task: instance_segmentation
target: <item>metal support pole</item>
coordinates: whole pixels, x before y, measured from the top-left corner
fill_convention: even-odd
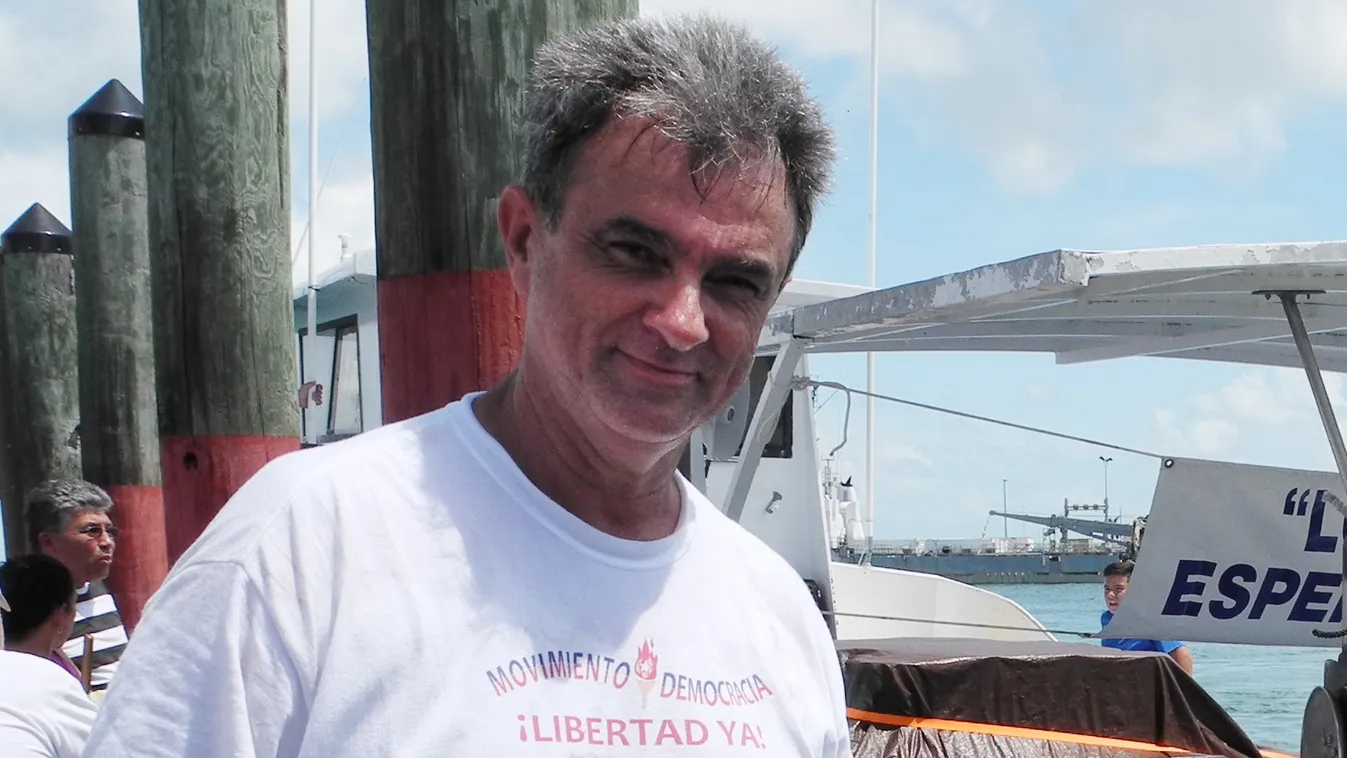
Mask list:
[[[307,184],[308,198],[306,324],[306,341],[304,345],[300,385],[313,380],[320,388],[322,381],[317,369],[319,362],[319,340],[317,330],[317,310],[318,292],[315,242],[318,229],[318,126],[319,122],[317,60],[318,41],[317,26],[317,0],[309,0],[309,32],[308,155],[308,173]],[[314,410],[310,402],[301,412],[301,430],[306,442],[317,443],[326,429],[320,429],[316,417],[321,418],[323,414]],[[328,387],[328,404],[334,400]],[[335,366],[328,376],[335,376]]]
[[[731,520],[739,521],[765,446],[772,434],[784,404],[790,399],[792,379],[796,367],[803,352],[804,340],[792,339],[781,347],[776,356],[746,433],[739,461],[732,475],[725,502],[725,513]]]
[[[1317,408],[1333,454],[1339,475],[1347,489],[1347,450],[1330,401],[1310,339],[1296,300],[1301,293],[1293,292],[1277,293],[1283,305],[1292,335],[1303,364]],[[1347,546],[1343,551],[1344,574],[1347,575]],[[1347,642],[1345,642],[1343,655],[1347,655]]]
[[[878,25],[879,21],[879,0],[871,0],[871,69],[870,74],[871,98],[869,200],[869,286],[873,291],[877,286],[877,263],[878,169],[878,133],[879,77],[878,53],[879,47]],[[875,394],[876,355],[868,351],[866,355],[866,416],[865,481],[863,493],[865,528],[865,562],[868,563],[873,550],[876,483],[875,478],[876,401]]]
[[[1296,300],[1302,292],[1278,292],[1278,296],[1282,303],[1294,342],[1300,355],[1321,420],[1332,451],[1340,478],[1347,488],[1347,449],[1335,416],[1308,333]],[[1308,745],[1313,745],[1326,730],[1340,734],[1342,715],[1342,702],[1339,696],[1347,682],[1347,636],[1337,659],[1325,661],[1323,682],[1326,693],[1316,689],[1311,695],[1302,726],[1302,754],[1310,758],[1312,753],[1303,749]],[[1347,577],[1347,545],[1343,546],[1343,575]],[[1329,755],[1327,751],[1316,755]]]
[[[1311,390],[1334,457],[1338,472],[1347,488],[1347,450],[1330,401],[1310,339],[1296,300],[1300,293],[1292,292],[1279,293],[1293,337],[1307,375]]]

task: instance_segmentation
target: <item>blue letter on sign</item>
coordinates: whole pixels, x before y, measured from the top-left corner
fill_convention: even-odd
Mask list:
[[[1268,569],[1248,617],[1255,620],[1261,618],[1265,609],[1271,605],[1280,605],[1289,602],[1295,595],[1301,584],[1301,577],[1294,569],[1273,567]],[[1280,589],[1276,588],[1279,583],[1284,586]]]
[[[1315,552],[1332,553],[1336,551],[1337,545],[1337,538],[1331,535],[1325,536],[1322,532],[1325,510],[1325,504],[1324,500],[1325,490],[1318,489],[1310,514],[1310,518],[1304,550],[1308,552]]]
[[[1332,593],[1321,588],[1338,586],[1341,582],[1341,573],[1315,572],[1307,572],[1302,589],[1288,617],[1292,621],[1306,621],[1316,623],[1321,622],[1329,609],[1327,605],[1332,599]],[[1310,603],[1325,605],[1321,608],[1311,608]]]
[[[1177,566],[1172,587],[1161,613],[1170,616],[1183,615],[1197,617],[1201,611],[1201,603],[1182,599],[1187,595],[1195,594],[1200,597],[1205,588],[1205,582],[1189,581],[1192,576],[1211,577],[1215,574],[1216,564],[1210,561],[1180,560]]]
[[[1257,578],[1257,570],[1249,564],[1234,564],[1226,569],[1219,580],[1218,587],[1220,593],[1231,602],[1226,604],[1214,599],[1207,605],[1211,617],[1221,620],[1229,620],[1242,614],[1250,602],[1251,594],[1249,588],[1236,580],[1241,580],[1245,583],[1254,583]]]

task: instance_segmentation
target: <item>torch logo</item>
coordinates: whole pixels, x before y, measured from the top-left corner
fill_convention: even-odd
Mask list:
[[[642,708],[646,707],[649,692],[654,688],[658,670],[658,657],[654,652],[654,647],[651,640],[647,640],[639,647],[634,669],[637,685],[642,695]]]

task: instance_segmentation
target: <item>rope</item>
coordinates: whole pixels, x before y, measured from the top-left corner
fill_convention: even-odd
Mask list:
[[[1096,633],[1031,627],[1002,625],[973,622],[949,621],[922,618],[826,611],[822,611],[824,616],[863,618],[867,619],[937,624],[949,626],[954,626],[1039,633],[1046,631],[1052,634],[1074,636],[1084,638],[1095,638]]]
[[[955,410],[856,389],[834,382],[806,380],[805,384],[812,386],[833,388],[847,393],[870,397],[909,406],[999,425],[1092,445],[1113,450],[1161,460],[1167,457],[1159,454],[1104,442],[1084,437],[1077,436]]]

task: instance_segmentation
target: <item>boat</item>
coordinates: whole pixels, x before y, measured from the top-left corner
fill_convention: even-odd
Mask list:
[[[821,452],[810,398],[814,387],[835,386],[811,375],[809,356],[843,352],[974,351],[1042,353],[1063,364],[1141,356],[1304,368],[1337,462],[1336,487],[1321,486],[1311,511],[1320,519],[1347,479],[1347,457],[1319,371],[1347,371],[1347,242],[1221,245],[1117,251],[1054,250],[895,287],[873,289],[819,282],[791,282],[764,328],[749,380],[713,421],[694,434],[680,469],[732,518],[784,556],[811,590],[844,661],[856,755],[936,755],[992,744],[1003,755],[1278,755],[1253,744],[1197,684],[1164,656],[1105,652],[1098,645],[1064,641],[1016,603],[991,591],[933,574],[839,560],[835,551],[855,495],[826,476],[833,452]],[[323,372],[331,378],[331,404],[305,409],[306,435],[319,442],[379,424],[373,256],[343,256],[341,267],[324,275],[318,288]],[[1149,713],[1121,726],[1097,715],[1070,720],[1035,705],[1046,690],[1088,680],[1096,671],[1113,701],[1178,703],[1178,727]],[[1302,731],[1301,758],[1339,756],[1344,743],[1341,699],[1347,666],[1327,659],[1324,685],[1308,693]],[[921,692],[866,689],[861,684],[878,680],[934,681],[953,665],[998,699],[941,712]],[[1171,520],[1153,509],[1139,547],[1143,562],[1163,549]],[[1233,637],[1278,627],[1269,620],[1219,632]],[[296,288],[297,336],[302,330],[305,287]],[[1161,471],[1184,470],[1187,462],[1162,456]],[[1314,644],[1335,644],[1336,636],[1315,637]],[[1177,621],[1153,616],[1153,629]],[[1288,493],[1286,514],[1295,515],[1296,501]],[[1307,514],[1306,494],[1300,495],[1299,515]],[[894,752],[896,745],[928,752]]]
[[[835,536],[834,559],[939,575],[973,585],[1101,583],[1103,570],[1112,563],[1134,557],[1138,527],[1145,519],[1135,519],[1130,523],[1118,523],[1107,518],[1107,504],[1073,505],[1064,501],[1062,517],[989,511],[989,517],[1021,521],[1045,527],[1042,541],[1031,537],[982,537],[978,539],[864,539],[860,517],[845,499],[854,497],[849,480],[831,485],[844,488],[843,518],[849,528]],[[1105,509],[1104,520],[1074,518],[1069,514],[1079,509]],[[824,477],[825,491],[835,477],[825,464]],[[1071,537],[1072,532],[1083,536]]]

